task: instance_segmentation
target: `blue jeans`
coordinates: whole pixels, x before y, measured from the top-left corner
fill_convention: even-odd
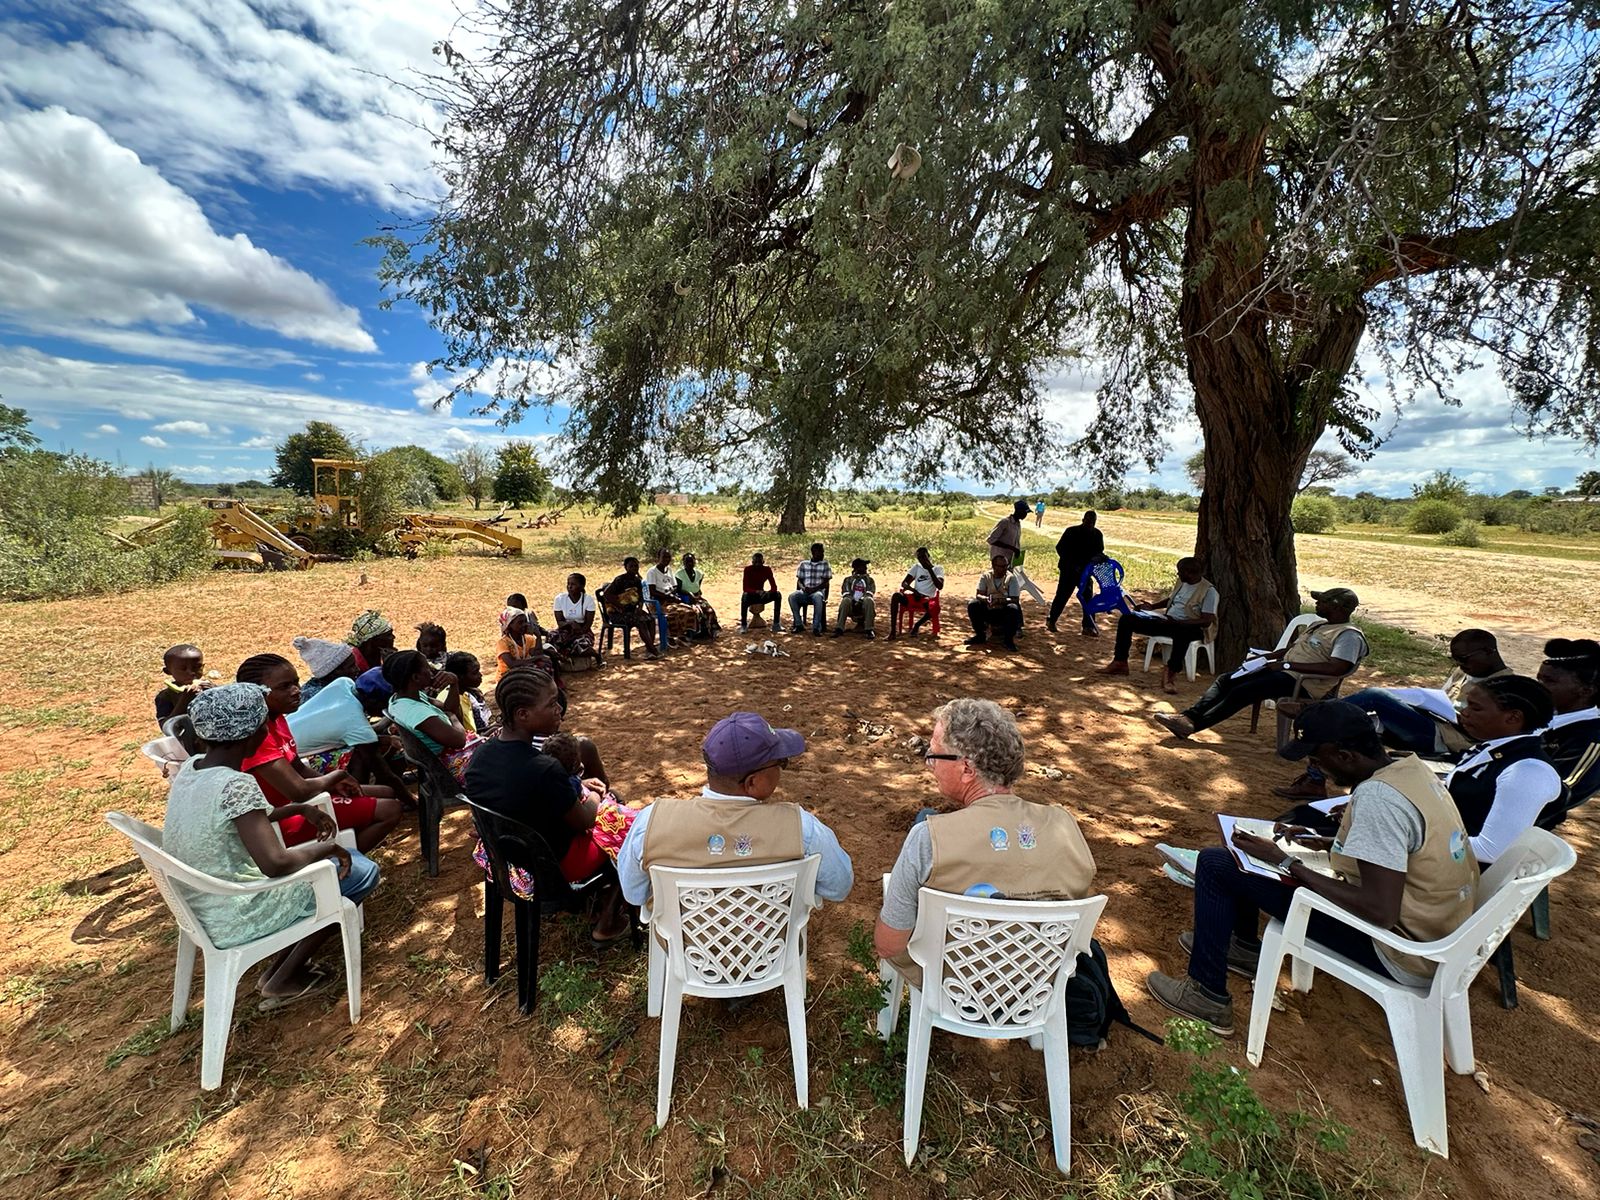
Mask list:
[[[351,868],[348,874],[339,884],[341,895],[359,905],[378,885],[381,873],[378,865],[359,851],[350,850]]]
[[[1358,691],[1344,698],[1379,718],[1382,729],[1382,736],[1387,743],[1401,750],[1430,755],[1436,751],[1436,723],[1427,713],[1399,699],[1385,689],[1371,688]],[[1311,765],[1306,772],[1313,779],[1323,779],[1322,771]]]
[[[794,628],[799,631],[804,625],[803,611],[809,605],[813,611],[813,632],[818,635],[822,633],[825,625],[827,600],[826,593],[820,590],[809,592],[802,590],[796,590],[789,595],[788,602],[793,619]]]

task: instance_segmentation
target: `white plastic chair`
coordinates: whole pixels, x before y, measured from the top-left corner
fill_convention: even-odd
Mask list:
[[[319,808],[331,819],[337,823],[336,811],[329,793],[321,791],[306,802]],[[351,851],[358,849],[354,830],[342,829],[337,832],[335,841],[346,849]],[[281,846],[286,844],[280,823],[272,822],[271,827]]]
[[[1044,1052],[1054,1152],[1061,1173],[1071,1173],[1071,1104],[1065,996],[1067,982],[1076,970],[1078,953],[1088,952],[1094,929],[1108,899],[1103,895],[1063,901],[1019,901],[965,897],[924,887],[919,892],[917,921],[907,951],[924,972],[924,987],[910,987],[910,1016],[902,1148],[909,1167],[919,1144],[931,1032],[935,1027],[968,1037],[1009,1039],[1024,1038]],[[902,988],[908,984],[891,963],[879,961],[888,1005],[879,1015],[879,1033],[887,1040],[898,1023]]]
[[[1220,618],[1220,608],[1211,625],[1207,627],[1207,637],[1203,640],[1191,642],[1186,652],[1183,667],[1187,680],[1191,682],[1196,678],[1199,652],[1204,649],[1208,662],[1208,673],[1216,675],[1215,638]],[[1150,673],[1155,649],[1163,647],[1163,661],[1167,663],[1173,643],[1169,636],[1151,636],[1146,639],[1146,650],[1144,662],[1144,673]]]
[[[1363,921],[1307,888],[1297,888],[1285,920],[1269,922],[1262,944],[1251,1009],[1247,1056],[1252,1065],[1260,1065],[1277,982],[1284,956],[1291,957],[1291,981],[1296,991],[1310,991],[1317,968],[1367,994],[1385,1008],[1417,1146],[1448,1158],[1443,1066],[1446,1060],[1456,1074],[1472,1074],[1474,1061],[1468,989],[1475,977],[1524,912],[1551,880],[1571,869],[1577,858],[1571,847],[1556,835],[1536,827],[1526,830],[1480,878],[1477,906],[1472,916],[1447,937],[1423,944]],[[1323,912],[1372,937],[1378,944],[1440,964],[1429,987],[1400,984],[1308,940],[1306,927],[1312,912]]]
[[[325,859],[281,877],[248,883],[221,880],[188,867],[163,850],[163,831],[124,814],[113,811],[105,816],[109,824],[130,840],[176,920],[180,930],[170,1026],[175,1032],[186,1019],[197,947],[204,959],[204,992],[201,1088],[211,1090],[220,1086],[238,982],[248,968],[294,944],[327,925],[338,923],[342,936],[351,1024],[356,1024],[360,1017],[361,923],[360,907],[340,895],[336,865]],[[310,883],[317,903],[313,915],[256,941],[222,949],[215,947],[196,916],[183,889],[215,895],[235,896],[256,894],[300,883]]]
[[[170,779],[185,760],[191,757],[176,737],[164,736],[144,743],[140,752],[161,770],[163,778]]]
[[[807,961],[805,933],[811,912],[817,905],[815,891],[820,855],[813,854],[803,859],[756,867],[696,869],[651,866],[652,904],[647,1002],[648,1015],[661,1017],[656,1125],[663,1126],[669,1113],[683,995],[726,998],[752,995],[780,987],[784,989],[799,1108],[808,1108],[808,1063],[805,1014]]]

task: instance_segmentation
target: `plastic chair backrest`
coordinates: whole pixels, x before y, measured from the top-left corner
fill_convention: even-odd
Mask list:
[[[406,759],[423,772],[425,782],[442,796],[452,797],[461,791],[454,778],[435,754],[428,750],[415,733],[397,721],[393,721],[393,727],[400,741],[402,752]]]
[[[1287,647],[1296,633],[1305,626],[1321,622],[1324,618],[1318,617],[1314,612],[1297,616],[1287,624],[1274,648],[1283,649]]]
[[[1086,614],[1107,613],[1123,608],[1124,594],[1121,584],[1124,574],[1123,566],[1115,559],[1103,558],[1086,566],[1079,582],[1079,592],[1093,579],[1098,591],[1084,604]]]
[[[202,744],[194,730],[192,720],[186,712],[169,718],[162,726],[163,733],[167,736],[176,739],[186,752],[191,756],[201,753]]]
[[[179,928],[200,946],[210,949],[214,947],[179,884],[200,892],[228,895],[237,893],[227,883],[189,867],[164,851],[163,831],[133,817],[117,812],[106,813],[107,822],[130,841],[150,875],[157,890],[170,909]]]
[[[467,802],[473,813],[474,823],[489,859],[496,884],[504,898],[516,895],[509,884],[507,866],[519,866],[533,875],[538,895],[543,899],[558,899],[571,889],[547,840],[536,831],[522,822],[478,803],[468,797]]]
[[[919,892],[917,922],[908,945],[908,955],[924,969],[924,995],[936,979],[932,995],[936,1015],[943,1020],[977,1028],[1001,1029],[1043,1024],[1053,1005],[1064,1004],[1066,982],[1076,969],[1077,954],[1088,951],[1094,928],[1108,900],[1104,895],[1057,901],[1021,901],[967,897],[923,887]]]
[[[179,766],[191,756],[178,739],[169,735],[144,743],[140,751],[145,757],[160,767],[164,778],[170,778]]]
[[[650,868],[653,908],[652,927],[666,942],[673,970],[696,990],[746,989],[748,985],[781,978],[785,962],[799,954],[799,941],[816,901],[815,888],[821,855],[813,854],[801,859],[754,867],[683,869],[657,865]]]

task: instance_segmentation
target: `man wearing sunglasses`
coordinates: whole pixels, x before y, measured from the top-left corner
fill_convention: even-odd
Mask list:
[[[1093,858],[1072,814],[1067,809],[1023,800],[1011,791],[1024,766],[1024,742],[1013,717],[993,701],[961,697],[935,710],[933,732],[924,758],[941,796],[958,810],[934,815],[913,825],[891,873],[874,935],[878,956],[889,960],[913,986],[921,986],[921,969],[908,957],[907,948],[916,923],[920,888],[1023,900],[1080,898],[1091,893],[1095,868]]]
[[[830,828],[800,806],[785,802],[770,802],[791,759],[806,750],[805,740],[796,729],[776,729],[757,713],[740,711],[716,723],[702,745],[708,780],[697,798],[661,800],[639,812],[620,850],[617,867],[624,897],[637,906],[650,900],[649,868],[654,864],[683,868],[745,867],[790,861],[815,853],[821,856],[815,892],[825,900],[842,901],[853,885],[853,865]]]

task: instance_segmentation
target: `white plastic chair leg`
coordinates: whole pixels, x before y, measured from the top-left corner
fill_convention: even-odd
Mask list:
[[[356,1024],[359,1020],[361,1009],[361,969],[362,963],[360,906],[358,905],[354,914],[347,915],[340,923],[347,981],[347,1000],[351,1023]]]
[[[1429,1013],[1426,1002],[1407,995],[1391,993],[1384,1003],[1416,1145],[1448,1159],[1448,1136],[1444,1094],[1443,1025],[1440,1013]]]
[[[185,933],[180,930],[177,954],[170,1027],[174,1031],[180,1028],[187,1016],[189,998],[191,993],[197,948],[193,940]]]
[[[880,982],[886,1005],[878,1013],[877,1026],[879,1038],[886,1042],[890,1040],[898,1025],[905,980],[888,960],[879,959]]]
[[[913,988],[911,992],[911,1010],[906,1062],[906,1081],[903,1126],[903,1147],[905,1161],[908,1167],[914,1160],[919,1143],[932,1028],[928,1015],[923,1009],[920,990]]]
[[[1463,1075],[1473,1074],[1475,1067],[1475,1058],[1468,992],[1464,989],[1458,997],[1445,999],[1443,1017],[1446,1060],[1452,1072]]]
[[[1071,1110],[1070,1065],[1065,1020],[1061,1019],[1058,1025],[1053,1022],[1047,1026],[1043,1036],[1043,1049],[1046,1071],[1053,1146],[1058,1167],[1064,1176],[1071,1173]]]
[[[1156,643],[1159,639],[1153,638],[1147,638],[1143,669],[1144,673],[1149,673],[1151,669]]]
[[[215,1090],[221,1083],[237,988],[243,968],[237,956],[222,951],[209,958],[205,965],[201,1084],[202,1090]]]
[[[1191,642],[1186,652],[1184,666],[1186,677],[1190,683],[1196,679],[1199,642]]]
[[[656,1121],[657,1126],[663,1126],[668,1116],[675,1069],[676,1052],[683,998],[683,982],[668,978],[664,983],[662,1001]]]
[[[652,929],[646,928],[646,935],[649,941],[647,968],[647,1016],[653,1018],[660,1017],[662,1012],[663,991],[667,965],[665,949]]]
[[[1253,984],[1250,1020],[1248,1031],[1246,1056],[1251,1065],[1259,1066],[1264,1053],[1264,1045],[1277,983],[1282,968],[1283,948],[1282,927],[1275,922],[1270,924],[1263,937],[1258,962],[1258,968]]]
[[[795,1077],[795,1082],[798,1107],[803,1110],[809,1107],[809,1075],[805,1004],[805,976],[803,970],[797,970],[784,980],[784,992]]]
[[[1291,983],[1293,990],[1297,992],[1308,993],[1312,990],[1315,976],[1315,969],[1312,964],[1302,959],[1296,957],[1291,959]]]

